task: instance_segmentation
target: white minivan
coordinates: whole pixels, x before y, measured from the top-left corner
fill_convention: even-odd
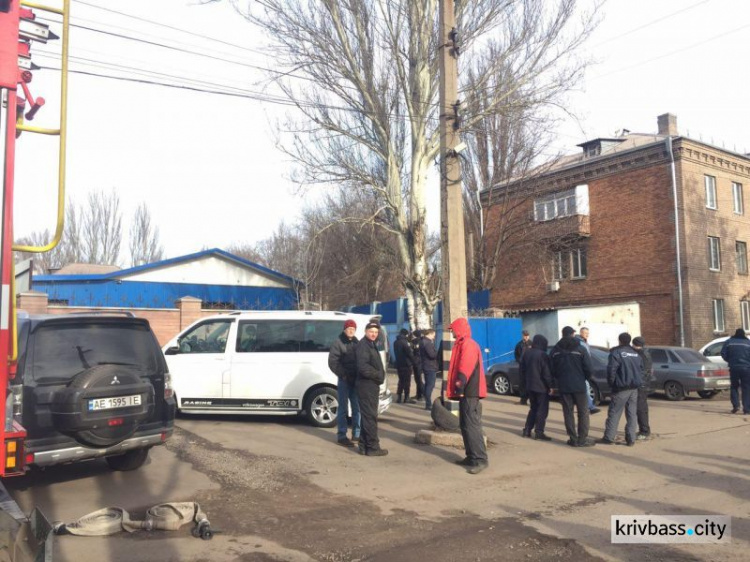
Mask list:
[[[342,333],[344,322],[349,318],[357,323],[356,336],[362,340],[367,322],[380,320],[377,316],[324,311],[251,311],[217,315],[198,320],[167,343],[163,348],[171,375],[178,411],[185,414],[239,414],[294,415],[304,412],[312,425],[320,427],[333,427],[336,423],[338,404],[336,388],[338,379],[328,366],[328,351],[335,339]],[[379,414],[388,409],[393,397],[384,382],[380,390]],[[383,363],[387,366],[387,333],[382,327],[378,341]]]

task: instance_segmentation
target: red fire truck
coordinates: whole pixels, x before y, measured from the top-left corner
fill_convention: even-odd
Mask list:
[[[17,403],[15,394],[10,390],[16,371],[17,346],[15,329],[16,323],[13,251],[42,252],[54,248],[62,234],[65,165],[65,142],[69,9],[70,0],[49,0],[58,2],[59,6],[49,6],[23,0],[0,0],[0,153],[3,164],[0,196],[2,224],[0,228],[0,358],[0,387],[5,388],[6,400],[0,400],[0,476],[5,477],[24,474],[26,467],[24,445],[26,431],[18,422],[20,412],[13,410]],[[46,247],[14,246],[13,210],[14,180],[14,167],[16,147],[22,145],[23,136],[28,134],[59,135],[58,222],[55,237]],[[33,44],[59,38],[38,18],[37,13],[61,15],[62,58],[60,122],[58,127],[53,129],[33,126],[29,124],[44,105],[44,98],[32,95],[32,72],[39,69],[32,61]]]

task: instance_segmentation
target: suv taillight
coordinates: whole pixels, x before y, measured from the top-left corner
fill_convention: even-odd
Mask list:
[[[23,407],[23,385],[11,385],[10,388],[11,393],[9,399],[12,403],[12,419],[20,425],[22,425]]]
[[[174,392],[173,391],[171,374],[167,372],[164,379],[164,398],[165,400],[173,397]]]

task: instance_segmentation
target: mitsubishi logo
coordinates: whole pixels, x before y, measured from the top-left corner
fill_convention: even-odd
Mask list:
[[[120,382],[117,376],[115,375],[112,380],[110,384],[112,385],[119,384],[120,384]]]

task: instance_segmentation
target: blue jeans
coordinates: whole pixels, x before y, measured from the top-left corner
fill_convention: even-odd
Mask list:
[[[426,409],[431,410],[432,405],[432,401],[431,397],[436,383],[436,371],[430,371],[426,369],[424,371],[424,394],[425,404]]]
[[[359,400],[354,383],[348,383],[345,378],[339,378],[337,388],[338,395],[337,428],[337,438],[340,440],[347,436],[347,430],[348,404],[351,403],[352,417],[352,434],[353,438],[359,438],[361,429]]]

